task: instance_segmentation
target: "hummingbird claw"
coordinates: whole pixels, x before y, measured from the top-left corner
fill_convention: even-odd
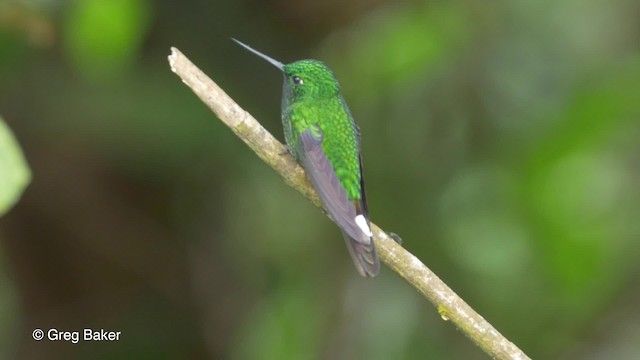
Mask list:
[[[401,237],[397,234],[392,232],[389,232],[388,234],[394,241],[400,245],[402,245],[403,241]]]
[[[284,150],[280,152],[279,153],[280,156],[283,156],[288,154],[293,156],[292,152],[290,150],[288,145],[286,145]]]

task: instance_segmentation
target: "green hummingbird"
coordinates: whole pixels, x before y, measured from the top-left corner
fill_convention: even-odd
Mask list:
[[[284,64],[260,52],[233,38],[237,43],[270,63],[282,71],[284,75],[283,94],[281,105],[281,115],[285,138],[290,153],[305,169],[326,210],[334,221],[341,229],[351,256],[359,273],[366,277],[374,277],[379,273],[380,265],[373,240],[368,214],[362,165],[360,132],[341,93],[339,84],[332,71],[322,62],[310,59]]]

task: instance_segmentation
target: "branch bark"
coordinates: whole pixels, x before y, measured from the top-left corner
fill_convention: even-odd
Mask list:
[[[382,261],[390,268],[401,276],[427,298],[437,309],[443,319],[452,323],[486,353],[496,359],[530,359],[521,350],[498,332],[493,326],[477,313],[417,258],[401,246],[379,227],[371,224],[378,253]],[[291,156],[280,155],[287,149],[277,140],[254,118],[237,104],[216,84],[177,49],[172,46],[169,61],[171,70],[179,76],[182,80],[217,116],[225,124],[265,162],[280,174],[287,184],[300,192],[318,207],[322,208],[319,198],[308,180],[304,171]]]

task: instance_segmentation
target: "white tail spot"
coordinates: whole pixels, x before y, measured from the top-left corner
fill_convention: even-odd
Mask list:
[[[355,217],[355,221],[364,234],[370,237],[372,236],[372,234],[371,230],[368,225],[366,219],[363,215],[358,215]]]

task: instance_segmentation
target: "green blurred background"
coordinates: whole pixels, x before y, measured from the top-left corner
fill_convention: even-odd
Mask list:
[[[257,158],[168,69],[169,46],[177,46],[280,139],[280,73],[228,40],[231,35],[284,62],[310,57],[324,60],[335,72],[362,131],[369,204],[373,222],[400,235],[406,246],[501,332],[535,359],[636,359],[640,357],[640,191],[640,3],[636,0],[487,1],[281,0],[268,1],[0,0],[0,113],[21,143],[34,178],[18,205],[0,220],[0,359],[482,359],[489,358],[437,313],[431,304],[386,267],[375,281],[358,277],[336,227]],[[81,330],[86,327],[122,331],[120,342],[76,343],[32,340],[32,329]]]

